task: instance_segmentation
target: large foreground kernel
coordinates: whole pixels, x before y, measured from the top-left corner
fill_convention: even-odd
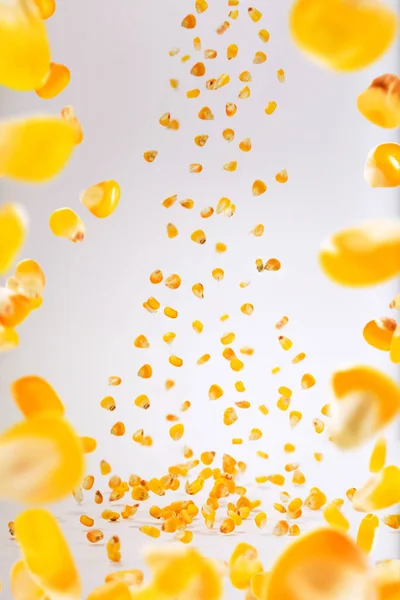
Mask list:
[[[0,4],[0,55],[2,59],[0,65],[0,84],[15,90],[27,91],[34,90],[42,85],[50,68],[50,49],[45,26],[38,8],[33,0],[15,0],[11,2],[2,0]]]
[[[62,208],[53,212],[49,220],[49,225],[51,230],[55,236],[65,238],[75,243],[83,241],[85,234],[85,225],[77,214],[71,208]]]
[[[396,143],[385,143],[379,145],[372,149],[368,155],[364,173],[365,180],[372,187],[386,188],[387,187],[391,188],[400,186],[400,145]]]
[[[108,180],[95,185],[87,189],[81,194],[80,199],[83,205],[95,216],[99,218],[105,218],[111,215],[117,207],[119,202],[121,193],[119,184],[113,180]]]
[[[362,444],[384,427],[397,415],[400,409],[400,389],[396,382],[380,371],[366,366],[356,366],[342,371],[338,371],[333,375],[332,384],[337,401],[334,406],[332,424],[332,438],[335,444],[344,449],[354,448]]]
[[[11,267],[16,257],[20,251],[24,243],[26,235],[27,220],[24,211],[17,205],[12,203],[0,205],[0,275],[5,274]],[[1,160],[1,144],[0,146],[0,162]]]
[[[379,473],[370,479],[360,488],[356,490],[352,499],[353,506],[357,511],[366,512],[381,510],[388,508],[400,502],[400,468],[395,466],[387,466]]]
[[[0,123],[0,175],[14,179],[32,183],[42,182],[51,179],[61,172],[70,158],[75,145],[75,130],[73,125],[60,117],[46,116],[34,116],[29,118],[4,121]]]
[[[56,519],[47,510],[39,509],[30,509],[21,513],[15,521],[16,535],[22,551],[27,568],[37,584],[41,587],[50,598],[64,598],[70,600],[79,600],[81,596],[81,589],[79,575],[76,569],[71,553]]]
[[[378,0],[373,0],[366,2],[354,2],[350,0],[296,0],[291,11],[290,26],[292,36],[300,49],[325,66],[338,71],[353,71],[361,69],[374,62],[387,51],[394,39],[397,29],[397,17],[393,10]]]
[[[21,422],[4,432],[0,437],[0,497],[23,503],[37,504],[60,500],[68,495],[79,486],[83,476],[84,462],[81,442],[70,425],[63,419],[50,414],[44,415]]]
[[[36,94],[43,99],[50,99],[55,97],[61,93],[68,85],[71,77],[69,69],[65,65],[54,63],[50,63],[50,69],[42,86],[36,90]]]
[[[395,129],[400,127],[400,80],[396,75],[390,74],[385,74],[375,79],[367,89],[358,96],[357,103],[358,109],[364,117],[374,124],[384,128]]]
[[[64,412],[64,407],[59,397],[51,385],[45,380],[38,376],[26,376],[14,381],[11,386],[11,393],[16,404],[24,416],[28,419],[34,418],[45,413],[52,413],[56,416],[63,416]]]
[[[370,591],[370,582],[367,576],[368,565],[365,555],[347,535],[333,529],[319,529],[303,536],[289,546],[278,559],[271,573],[266,600],[336,600],[367,600],[371,598]]]
[[[13,565],[10,574],[10,583],[12,595],[14,600],[43,600],[45,593],[43,589],[37,585],[30,574],[23,560],[20,560]]]
[[[359,227],[345,230],[333,235],[320,251],[319,259],[321,267],[327,276],[337,283],[347,286],[368,286],[377,284],[400,275],[400,220],[385,220],[381,219],[364,223]]]
[[[368,344],[382,351],[390,351],[392,339],[396,328],[396,322],[393,318],[382,317],[382,318],[373,320],[367,323],[363,331],[363,336]]]

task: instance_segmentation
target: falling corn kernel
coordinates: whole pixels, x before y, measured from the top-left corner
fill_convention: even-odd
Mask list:
[[[201,299],[205,298],[204,297],[204,287],[201,283],[197,283],[192,286],[192,291],[195,296]]]
[[[73,107],[69,105],[66,106],[61,109],[61,116],[64,120],[68,122],[73,126],[75,134],[75,144],[78,145],[82,142],[84,137],[82,128],[80,123],[76,115]]]
[[[178,196],[177,195],[173,195],[173,196],[166,198],[162,203],[165,208],[170,208],[176,201]]]
[[[101,402],[100,403],[101,407],[105,409],[110,411],[114,411],[116,407],[116,404],[114,398],[110,396],[106,396],[108,397],[103,398]]]
[[[204,75],[206,71],[205,67],[203,63],[199,62],[194,65],[191,70],[191,74],[198,77],[204,76]]]
[[[212,216],[214,212],[214,211],[213,207],[210,206],[201,210],[200,215],[203,218],[208,218]]]
[[[86,515],[82,515],[80,518],[80,520],[81,524],[87,527],[93,527],[94,523],[94,519],[91,518]]]
[[[200,90],[198,89],[191,89],[193,90],[188,90],[186,93],[186,97],[190,99],[192,99],[197,98],[200,94]]]
[[[233,103],[229,102],[227,103],[225,108],[226,114],[228,117],[232,117],[236,114],[237,110],[237,106]]]
[[[235,524],[233,520],[229,518],[223,521],[220,527],[220,532],[224,534],[228,534],[233,532],[235,528]]]
[[[287,522],[288,521],[279,520],[276,524],[273,530],[273,535],[279,537],[287,534],[289,530],[289,526]]]
[[[313,425],[315,432],[319,434],[323,432],[325,428],[325,425],[323,421],[317,418],[316,417],[313,421]]]
[[[181,62],[184,63],[191,59],[190,55],[185,55],[181,58]]]
[[[58,523],[51,513],[43,509],[30,509],[23,512],[18,516],[15,522],[16,535],[23,555],[25,565],[29,575],[48,597],[81,598],[81,588],[80,579],[69,548]],[[43,597],[40,595],[30,596],[30,598]],[[42,532],[38,537],[37,532]]]
[[[215,81],[214,87],[209,88],[211,89],[215,89],[216,90],[221,88],[228,84],[230,81],[230,77],[228,74],[224,73],[225,74],[220,75]]]
[[[224,272],[222,269],[218,268],[217,268],[212,271],[212,276],[216,281],[220,281],[224,279]]]
[[[29,183],[40,183],[53,178],[62,171],[72,154],[75,144],[75,130],[73,125],[60,117],[46,116],[35,116],[24,119],[18,119],[0,122],[0,140],[2,151],[0,157],[0,175]]]
[[[364,224],[357,228],[345,230],[335,235],[323,246],[319,257],[321,266],[326,275],[335,282],[347,286],[371,286],[397,276],[400,272],[400,221],[392,220],[376,220]]]
[[[229,29],[230,25],[231,24],[227,21],[225,21],[216,29],[216,33],[219,35],[221,35],[223,34]]]
[[[38,96],[43,99],[50,99],[55,97],[61,93],[68,85],[71,77],[69,69],[63,65],[55,63],[50,63],[50,69],[42,85],[35,90]]]
[[[194,15],[190,14],[183,19],[183,20],[181,24],[183,28],[191,29],[195,28],[196,24],[196,18]]]
[[[298,411],[292,411],[290,414],[289,419],[290,417],[290,426],[293,428],[301,421],[302,417],[302,413]]]
[[[95,185],[87,189],[81,194],[80,199],[82,203],[92,214],[98,218],[105,218],[111,215],[117,207],[120,199],[121,192],[119,184],[113,180],[108,180]]]
[[[124,435],[125,433],[125,427],[124,423],[120,422],[118,422],[112,426],[110,433],[113,435],[119,437]]]
[[[337,372],[333,375],[332,384],[337,401],[334,408],[331,430],[334,443],[344,449],[353,448],[362,444],[386,425],[400,412],[400,389],[396,382],[383,373],[370,367],[360,366]]]
[[[297,470],[295,470],[292,479],[293,484],[298,485],[304,485],[306,481],[306,479],[304,475],[301,471]]]
[[[400,514],[395,514],[393,515],[389,515],[382,518],[383,522],[389,527],[395,530],[396,530],[400,529]]]
[[[301,353],[297,355],[292,359],[292,363],[294,364],[298,364],[298,363],[303,361],[306,357],[306,355],[305,353]]]
[[[357,107],[360,112],[367,120],[380,127],[391,129],[395,129],[400,127],[400,80],[396,75],[390,74],[386,74],[376,78],[367,89],[358,96],[357,101]]]
[[[397,18],[394,12],[386,3],[376,2],[367,5],[342,2],[335,6],[330,3],[319,4],[314,0],[296,0],[292,7],[290,18],[290,29],[292,37],[300,49],[319,63],[331,69],[339,71],[355,71],[363,68],[374,62],[387,51],[394,39],[397,29]],[[340,22],[340,29],[336,26]]]
[[[400,145],[395,143],[388,143],[379,145],[370,151],[365,168],[364,176],[368,184],[373,188],[380,187],[387,187],[391,188],[400,186]]]
[[[223,136],[226,141],[231,142],[233,141],[235,137],[235,133],[234,130],[230,129],[225,129],[222,133]]]
[[[12,566],[10,574],[10,584],[12,596],[15,600],[22,600],[25,598],[39,599],[44,597],[45,592],[34,580],[25,563],[24,560],[20,560]],[[0,586],[0,592],[1,590],[1,584]]]
[[[224,170],[228,171],[229,172],[233,172],[237,170],[237,169],[238,164],[237,161],[230,161],[232,162],[225,163],[223,166]]]
[[[190,173],[201,173],[203,169],[202,165],[197,163],[192,163],[189,168]]]
[[[95,479],[94,478],[93,476],[89,475],[83,479],[82,485],[83,489],[87,490],[91,490],[94,484]]]
[[[84,455],[85,454],[89,454],[95,451],[97,447],[97,442],[94,438],[86,436],[82,436],[81,438],[81,442]]]
[[[175,79],[170,79],[169,83],[170,83],[171,88],[175,90],[179,89],[179,80]]]
[[[200,51],[202,46],[201,43],[201,39],[199,37],[195,37],[193,40],[193,44],[194,48],[196,51]]]
[[[275,178],[277,182],[283,184],[287,182],[288,180],[288,174],[285,168],[278,173],[276,174]]]
[[[286,351],[290,350],[293,344],[293,342],[289,339],[283,336],[279,336],[278,340],[282,348]]]
[[[265,193],[267,189],[266,185],[263,181],[259,180],[255,180],[252,187],[252,192],[254,196],[259,196]]]
[[[250,87],[246,86],[242,88],[243,89],[239,92],[238,97],[240,99],[247,99],[250,97],[251,93]]]
[[[211,385],[208,392],[208,396],[210,400],[218,400],[223,394],[224,393],[222,389],[219,385],[215,384],[214,384],[212,385]]]
[[[245,387],[242,381],[238,381],[236,382],[235,383],[235,387],[236,391],[240,392],[244,392],[246,388]]]
[[[138,348],[145,349],[150,347],[150,344],[147,338],[143,335],[139,335],[134,341],[134,346]]]
[[[98,504],[102,504],[103,501],[103,497],[100,491],[98,489],[95,493],[94,498],[95,503]]]
[[[90,530],[86,535],[87,538],[90,543],[96,543],[103,540],[104,539],[104,535],[102,531],[100,530]]]
[[[238,148],[244,152],[248,152],[251,150],[252,146],[252,144],[250,138],[244,138],[240,143]]]
[[[61,417],[64,413],[64,407],[59,397],[51,385],[45,380],[37,376],[25,376],[13,382],[11,386],[11,393],[16,404],[26,419],[34,418],[45,413],[52,413]]]
[[[152,377],[152,373],[153,373],[151,365],[147,364],[145,364],[138,370],[137,375],[142,378],[147,379]]]
[[[239,80],[243,82],[250,82],[252,81],[252,77],[250,72],[248,71],[243,71],[239,76]]]
[[[365,512],[381,510],[392,506],[400,502],[400,468],[393,466],[387,466],[381,471],[364,484],[361,488],[357,489],[352,498],[353,507],[358,511]]]
[[[16,295],[28,299],[31,310],[35,310],[41,306],[43,292],[45,285],[45,276],[39,264],[35,261],[31,259],[20,261],[15,269],[14,275],[8,278],[6,283],[7,289],[11,290]],[[9,256],[8,252],[4,247],[3,252],[3,260],[9,260]],[[7,239],[6,235],[0,237],[3,241]],[[0,253],[1,256],[1,248]]]
[[[277,103],[274,101],[270,101],[266,107],[265,106],[264,112],[268,115],[270,115],[274,113],[277,107]]]
[[[181,439],[184,433],[184,426],[181,424],[177,424],[173,426],[170,429],[169,433],[171,438],[175,441],[177,441]]]
[[[270,258],[266,263],[264,267],[264,270],[271,271],[279,271],[281,268],[281,264],[279,260],[275,258]]]
[[[106,475],[110,473],[111,471],[111,467],[109,463],[107,461],[103,460],[100,463],[100,470],[102,475]]]
[[[156,270],[152,272],[149,278],[149,279],[151,283],[156,285],[162,282],[163,280],[163,274],[161,270]]]
[[[201,245],[205,244],[206,240],[206,234],[201,230],[195,230],[191,235],[191,239],[192,241]]]
[[[315,460],[318,462],[322,462],[322,461],[324,457],[324,455],[323,454],[319,452],[315,452],[314,455]]]
[[[199,119],[206,121],[209,120],[213,120],[214,118],[214,116],[210,108],[206,107],[204,107],[199,111],[198,115]]]
[[[256,52],[254,57],[253,59],[253,63],[256,64],[261,64],[265,62],[266,62],[267,58],[266,54],[263,52],[260,51]]]
[[[338,529],[342,531],[348,531],[350,527],[350,523],[337,506],[332,503],[332,504],[326,506],[323,512],[323,516],[326,522],[332,527]]]
[[[217,56],[217,51],[216,51],[212,49],[206,49],[204,52],[204,58],[207,59],[215,59]]]
[[[357,544],[367,555],[372,551],[378,527],[379,527],[379,520],[377,516],[373,514],[367,514],[362,520],[359,527],[357,535]]]
[[[173,366],[177,367],[181,367],[183,364],[183,360],[179,357],[172,355],[169,358],[169,363]]]
[[[259,558],[256,548],[248,544],[242,542],[237,545],[229,560],[229,577],[232,584],[236,589],[245,590],[249,586],[251,581],[255,575],[263,570],[262,564]]]
[[[172,223],[168,223],[167,228],[167,234],[170,239],[177,237],[178,233],[178,229]]]
[[[387,445],[385,438],[379,438],[376,443],[371,454],[369,466],[370,473],[379,473],[383,468],[385,464],[386,459]]]
[[[0,439],[0,461],[3,466],[0,479],[0,496],[17,502],[34,504],[45,503],[59,500],[70,494],[71,490],[77,489],[82,479],[84,466],[83,451],[81,441],[72,428],[62,417],[50,412],[43,412],[38,414],[33,418],[20,422],[1,434]]]
[[[312,374],[307,373],[303,375],[301,381],[301,387],[304,389],[309,389],[315,385],[316,383],[316,381]]]
[[[143,156],[145,161],[149,163],[153,163],[156,158],[158,154],[158,152],[154,150],[150,150],[152,151],[146,151]]]
[[[78,215],[70,208],[63,208],[54,211],[50,217],[49,224],[51,230],[55,236],[65,238],[75,243],[83,241],[85,234],[85,228],[84,224]]]
[[[196,0],[195,3],[195,7],[197,12],[200,14],[204,12],[208,9],[208,4],[206,0]]]
[[[232,425],[237,421],[238,417],[236,412],[235,409],[230,407],[231,408],[227,408],[224,412],[223,421],[226,426],[228,426]]]
[[[255,22],[257,22],[261,20],[262,16],[262,14],[258,9],[254,8],[250,7],[252,8],[248,8],[248,13],[251,19]]]

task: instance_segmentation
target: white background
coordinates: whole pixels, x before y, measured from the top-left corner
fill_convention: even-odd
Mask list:
[[[1,183],[2,200],[21,202],[30,215],[30,233],[22,255],[40,262],[47,278],[43,307],[20,327],[21,347],[0,359],[1,425],[6,428],[20,418],[7,390],[14,378],[36,373],[51,381],[66,405],[67,414],[79,433],[96,437],[100,447],[88,460],[88,471],[97,477],[95,488],[106,490],[106,478],[100,483],[98,463],[104,457],[122,478],[133,472],[147,479],[165,474],[169,465],[183,461],[184,442],[198,455],[203,450],[217,450],[216,467],[224,451],[249,464],[243,480],[252,499],[260,497],[269,516],[268,526],[261,534],[251,520],[233,539],[206,530],[200,518],[196,524],[194,543],[209,554],[226,560],[239,539],[252,540],[260,550],[267,568],[289,540],[270,535],[278,515],[270,505],[280,497],[278,488],[254,485],[254,476],[282,472],[285,462],[298,460],[308,480],[304,489],[283,488],[304,498],[311,486],[317,485],[332,499],[366,480],[372,443],[355,453],[341,454],[313,430],[312,421],[331,397],[330,376],[335,369],[350,363],[368,363],[396,376],[387,356],[366,345],[361,331],[368,320],[389,314],[388,305],[398,288],[392,283],[369,289],[351,290],[334,285],[321,274],[316,257],[322,241],[333,232],[369,218],[395,216],[397,205],[396,191],[369,189],[363,179],[363,166],[370,147],[396,137],[367,123],[356,110],[356,96],[379,74],[396,71],[396,47],[369,70],[344,76],[323,70],[302,56],[290,40],[287,24],[289,0],[257,4],[265,18],[257,25],[247,17],[248,0],[240,2],[240,17],[222,37],[214,31],[227,17],[227,2],[210,0],[210,9],[198,18],[198,27],[192,32],[179,27],[182,19],[193,7],[185,0],[114,0],[59,0],[56,14],[48,23],[54,61],[69,65],[72,82],[59,97],[46,102],[34,95],[1,90],[1,117],[41,112],[58,113],[64,104],[74,105],[86,138],[61,176],[47,185],[34,187],[8,182]],[[89,493],[81,509],[71,499],[54,509],[64,526],[83,576],[85,593],[110,570],[104,547],[89,547],[79,522],[79,514],[97,515]],[[119,208],[109,219],[97,220],[79,202],[80,191],[105,179],[117,179],[123,191]],[[97,525],[122,537],[123,569],[141,566],[141,551],[148,541],[137,529],[147,519],[148,502],[129,525]],[[77,211],[86,223],[85,242],[76,245],[52,235],[47,222],[52,211],[65,205]],[[192,47],[193,35],[200,35],[204,48],[215,48],[219,54],[215,61],[206,61],[207,78],[229,72],[232,83],[215,93],[205,89],[205,82],[190,75],[192,65],[203,58]],[[18,556],[17,544],[7,537],[7,521],[15,517],[20,508],[2,503],[0,530],[0,579],[6,587],[9,568]],[[254,357],[244,357],[245,369],[237,376],[221,356],[220,336],[227,331],[236,332],[235,351],[246,345],[256,348]],[[294,388],[292,408],[304,411],[304,421],[292,432],[287,415],[275,408],[280,384]],[[182,417],[186,434],[180,442],[170,441],[165,414],[176,413],[187,398],[193,405]],[[373,559],[399,556],[398,536],[382,527]],[[238,207],[231,220],[220,214],[203,221],[199,209],[216,204],[221,196],[228,196]],[[147,313],[141,305],[150,295],[180,311],[176,321]],[[151,285],[148,278],[153,269],[181,275],[183,283],[178,291]],[[253,403],[248,411],[237,409],[239,420],[229,429],[222,424],[223,410],[242,398]],[[283,333],[295,342],[288,354],[279,347],[275,322],[285,314],[291,321]],[[257,258],[279,257],[283,269],[278,273],[257,273],[254,262]],[[235,100],[242,85],[237,76],[244,70],[252,71],[251,99]],[[168,212],[160,203],[171,194],[196,201],[192,212],[176,203]],[[167,110],[181,122],[180,132],[163,130],[157,120]],[[141,426],[155,440],[152,449],[132,443],[131,434]],[[99,408],[101,398],[114,391],[118,409],[112,414]],[[210,402],[206,394],[211,383],[219,383],[226,393],[218,402]],[[308,371],[318,379],[314,390],[300,391],[300,377]],[[394,461],[399,449],[394,426],[388,431],[389,459]],[[148,394],[152,407],[146,412],[134,407],[133,400],[140,392]],[[114,439],[108,432],[116,420],[126,422],[126,437]],[[257,199],[250,194],[254,179],[264,179],[268,192]],[[151,350],[135,350],[132,342],[140,332],[150,338]],[[203,247],[190,242],[190,233],[201,226],[208,236]],[[135,375],[144,362],[153,365],[153,378],[145,381]],[[205,104],[216,114],[213,122],[201,122],[196,115]],[[227,63],[225,49],[230,42],[239,44],[239,58]],[[237,101],[239,113],[231,120],[224,115],[226,101]],[[355,534],[360,518],[346,502],[345,510]],[[192,295],[191,286],[201,281],[206,289],[203,302]],[[239,151],[238,142],[250,136],[254,148],[248,155]],[[236,141],[229,145],[220,134],[225,127],[236,129]],[[264,434],[259,442],[246,441],[251,427],[260,427]],[[205,148],[194,146],[193,137],[204,132],[211,136]],[[290,175],[287,185],[276,184],[274,175],[285,167]],[[159,150],[157,160],[149,166],[142,158],[144,150]],[[252,65],[253,55],[260,49],[269,55],[266,64]],[[180,371],[167,363],[171,352],[185,359]],[[165,236],[168,221],[178,226],[179,236],[172,241]],[[229,160],[239,160],[237,173],[226,173],[221,166]],[[241,314],[240,305],[251,301],[256,309],[250,318]],[[210,271],[219,266],[225,270],[224,282],[213,281]],[[124,378],[120,389],[106,386],[110,374]],[[289,441],[297,445],[296,455],[284,456],[281,447]],[[305,362],[293,367],[290,359],[301,350],[308,354]],[[197,100],[187,100],[184,92],[197,86],[203,91]],[[196,359],[207,351],[213,356],[209,364],[196,368]],[[263,26],[271,32],[269,44],[263,44],[256,33]],[[178,334],[172,346],[165,345],[161,336],[168,330]],[[248,233],[259,223],[265,224],[264,236],[256,239]],[[279,102],[275,114],[266,116],[263,109],[271,99]],[[307,515],[299,524],[304,529],[312,527],[320,517]],[[205,323],[203,335],[197,335],[190,325],[195,318]],[[202,175],[188,174],[192,161],[204,164]],[[228,253],[219,256],[214,249],[217,240],[228,244]],[[238,378],[245,382],[246,392],[238,395],[233,386]],[[177,380],[174,389],[166,393],[163,383],[167,377]],[[173,91],[168,83],[171,76],[180,80],[180,91]],[[323,451],[326,459],[318,465],[313,458],[313,451]],[[286,70],[286,84],[277,82],[276,69]],[[270,453],[268,462],[256,457],[257,449]],[[243,446],[232,446],[231,437],[244,437]],[[271,414],[264,418],[257,408],[267,404]],[[167,52],[177,46],[181,53],[172,59]],[[281,374],[273,376],[270,369],[280,364]],[[240,290],[238,282],[248,280],[252,285]],[[218,317],[227,312],[231,318],[222,324]],[[192,59],[183,65],[180,58],[187,53]]]

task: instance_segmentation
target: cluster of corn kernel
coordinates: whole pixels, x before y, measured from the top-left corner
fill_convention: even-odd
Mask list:
[[[335,598],[340,585],[340,598],[365,600],[373,595],[388,600],[400,596],[399,562],[389,561],[370,569],[366,557],[372,548],[379,523],[378,517],[371,512],[390,508],[400,501],[400,468],[386,465],[386,440],[379,437],[370,459],[371,480],[359,489],[352,488],[345,494],[355,510],[369,513],[360,522],[356,543],[341,532],[349,530],[349,522],[341,510],[344,502],[340,497],[330,502],[319,488],[313,487],[304,499],[282,492],[274,508],[282,516],[273,530],[274,536],[301,534],[297,521],[304,510],[323,510],[323,518],[331,526],[301,537],[284,552],[270,572],[265,572],[255,547],[240,543],[225,566],[204,557],[195,549],[153,550],[146,557],[153,579],[143,586],[143,573],[138,570],[118,571],[107,576],[104,585],[90,593],[87,600],[125,600],[176,599],[215,600],[222,598],[224,575],[251,600],[273,600],[277,598]],[[25,420],[0,435],[0,497],[36,505],[64,498],[72,488],[77,501],[95,485],[94,476],[84,474],[83,454],[97,449],[94,438],[78,437],[64,417],[64,408],[54,389],[40,377],[25,377],[13,383],[12,395]],[[105,521],[133,518],[141,502],[180,488],[180,480],[201,463],[205,466],[191,483],[186,480],[185,491],[188,496],[199,494],[208,479],[213,482],[206,501],[199,509],[192,499],[173,502],[164,507],[152,506],[149,512],[154,519],[163,521],[161,527],[143,526],[140,531],[151,537],[160,537],[160,531],[174,533],[177,540],[188,544],[194,535],[187,528],[201,511],[207,528],[213,528],[218,508],[228,511],[220,526],[221,533],[230,533],[255,511],[254,524],[261,529],[267,524],[267,513],[257,511],[262,502],[246,498],[247,489],[236,482],[247,466],[224,453],[221,469],[210,469],[216,454],[207,450],[194,460],[192,451],[185,446],[185,464],[170,466],[168,475],[147,481],[134,474],[126,482],[114,474],[109,481],[109,502],[121,500],[129,491],[136,504],[127,504],[120,513],[109,508],[100,515]],[[392,14],[383,7],[366,7],[342,0],[323,3],[306,0],[297,0],[291,18],[299,42],[304,46],[304,32],[309,50],[337,69],[353,69],[372,61],[387,48],[393,29]],[[69,549],[54,517],[43,509],[27,509],[9,524],[10,535],[16,535],[23,557],[11,570],[11,585],[14,598],[67,598],[78,600],[81,596],[80,579]],[[367,367],[356,367],[334,373],[333,386],[336,402],[332,414],[331,441],[342,448],[354,448],[374,436],[399,414],[400,388],[381,372]],[[63,116],[71,127],[64,130],[56,120],[2,125],[0,131],[6,142],[1,171],[9,176],[30,181],[47,179],[61,169],[71,151],[62,136],[78,144],[82,136],[73,111],[64,109]],[[31,10],[33,18],[18,29],[12,20],[0,42],[8,46],[18,32],[22,41],[16,49],[22,56],[11,56],[0,69],[1,81],[16,89],[35,89],[41,98],[55,97],[69,83],[69,70],[62,65],[50,64],[44,29],[31,1],[19,5],[20,10]],[[375,283],[398,273],[398,231],[389,236],[384,228],[381,238],[370,228],[340,234],[334,246],[321,257],[328,273],[339,282],[356,286]],[[45,276],[34,261],[22,261],[11,279],[2,319],[20,322],[23,302],[13,296],[19,294],[35,308],[40,305]],[[92,187],[81,195],[83,204],[99,219],[108,216],[116,208],[120,193],[118,183],[110,181]],[[334,52],[318,37],[312,42],[315,23],[304,20],[308,10],[327,27],[329,11],[337,11],[348,27]],[[52,214],[49,224],[54,234],[77,242],[84,238],[84,225],[71,209],[61,209]],[[11,239],[5,238],[6,271],[22,243],[23,229],[14,206],[11,210]],[[32,28],[39,58],[35,68],[20,74],[16,67],[32,49],[29,36],[26,48],[23,27]],[[236,338],[232,331],[221,338],[224,356],[235,373],[245,366],[229,346]],[[89,529],[86,539],[93,544],[105,538],[92,517],[81,515],[80,523]],[[46,143],[48,134],[49,155],[39,168],[31,164],[39,135]],[[121,561],[121,544],[118,536],[111,536],[105,548],[111,562]],[[285,412],[291,404],[292,390],[281,385],[277,407]],[[284,471],[293,473],[293,484],[304,485],[306,480],[297,463],[287,463]],[[52,15],[55,7],[53,0],[35,0],[43,19]],[[378,346],[388,344],[387,336],[370,326],[366,336]],[[257,478],[258,482],[283,486],[286,478],[279,473]],[[236,209],[227,198],[221,200],[215,212],[232,216]],[[257,270],[280,270],[278,259],[256,262]],[[229,83],[229,75],[225,74],[205,84],[212,91]],[[180,423],[171,426],[170,437],[177,442],[184,436],[184,426]],[[153,442],[141,429],[133,434],[133,440],[146,447]],[[382,519],[392,529],[400,528],[400,514],[389,514]],[[238,418],[234,407],[224,411],[224,425],[231,426]],[[126,425],[119,420],[111,427],[111,434],[118,437],[125,435]],[[301,379],[302,389],[314,387],[316,379],[307,372]],[[175,290],[182,284],[178,274],[166,278],[167,286]],[[224,392],[216,383],[209,390],[209,400],[217,400]],[[163,115],[161,125],[177,130],[180,122]],[[205,244],[207,235],[198,229],[190,236],[194,242]],[[142,365],[137,376],[147,379],[153,375],[150,364]],[[157,312],[161,305],[152,297],[143,306],[150,312]],[[142,410],[150,407],[148,396],[140,395],[134,402]],[[117,406],[110,395],[101,402],[102,407],[113,412]],[[289,416],[292,428],[302,420],[301,411],[292,411]],[[196,26],[195,15],[188,15],[181,24],[190,30]],[[134,341],[137,348],[149,348],[148,339],[142,334]],[[325,431],[325,422],[318,418],[312,422],[317,435]],[[207,0],[196,0],[195,7],[199,15],[208,9]],[[292,349],[292,340],[279,335],[280,346],[286,351]],[[192,69],[192,75],[202,77],[206,67],[198,62]],[[252,441],[262,438],[262,430],[253,427],[248,438]],[[103,476],[111,473],[111,465],[103,459],[99,467]],[[247,9],[254,23],[263,17],[256,8]],[[163,313],[170,318],[178,318],[178,311],[166,306]],[[244,304],[240,310],[249,317],[254,311],[253,304]],[[151,275],[151,283],[160,283],[164,277],[159,270]],[[263,52],[257,52],[253,62],[259,65],[267,60]],[[180,368],[184,361],[173,354],[168,362]],[[194,284],[193,294],[204,297],[203,284]],[[103,504],[103,493],[98,489],[94,494],[94,504]],[[250,96],[250,86],[246,86],[238,93],[241,100]],[[228,49],[228,60],[235,57],[239,49],[232,44]],[[286,170],[276,174],[277,183],[287,182]],[[252,148],[248,137],[239,146],[245,153]],[[168,237],[176,237],[178,231],[171,223],[167,228]],[[9,206],[5,207],[5,231],[9,234]],[[216,31],[222,35],[231,25],[227,20]],[[21,138],[21,147],[6,143],[12,137]],[[320,567],[330,574],[321,587]],[[236,171],[236,161],[223,165],[226,171]],[[360,273],[360,254],[370,267]],[[190,172],[201,173],[203,165],[191,164]],[[380,265],[382,251],[387,251],[388,265]],[[149,163],[157,156],[155,150],[144,154]],[[234,21],[240,14],[236,7],[227,16]],[[268,31],[259,30],[260,40],[269,41]],[[232,103],[225,108],[229,117],[237,111]],[[303,352],[292,359],[295,365],[306,358]],[[331,417],[329,404],[321,408],[322,415]],[[255,182],[253,190],[264,192],[263,182]],[[193,200],[182,200],[183,208],[193,208]],[[263,233],[263,225],[257,225],[253,232],[258,237]],[[239,80],[250,83],[251,75],[246,71]],[[270,102],[265,112],[271,115],[277,106]],[[289,322],[286,316],[276,325],[279,330]],[[192,327],[201,334],[203,324],[195,321]],[[217,268],[213,277],[219,281],[225,275]],[[249,408],[250,402],[236,402],[237,408]],[[251,356],[254,349],[244,347],[240,353]],[[244,382],[235,382],[236,391],[244,391]],[[22,144],[26,145],[27,162],[22,161]],[[170,344],[176,335],[172,332],[163,337]],[[112,376],[110,385],[120,385],[121,379]],[[295,451],[293,444],[285,444],[287,454]],[[239,6],[239,0],[227,0],[230,7]],[[194,49],[202,48],[199,38],[194,38]],[[202,114],[212,119],[212,112],[207,107]],[[64,150],[54,157],[54,144]],[[260,413],[268,415],[268,408],[261,404]],[[278,80],[284,82],[284,72],[278,70]],[[210,355],[202,356],[199,364],[209,361]],[[238,495],[237,502],[227,501],[231,495]],[[180,84],[171,79],[171,85],[175,90]],[[176,421],[175,415],[168,415],[167,421]],[[353,244],[358,235],[363,244]],[[191,406],[186,400],[182,412]],[[201,135],[200,146],[208,141]],[[215,211],[208,207],[207,218]],[[187,97],[197,97],[195,89]],[[231,131],[222,135],[233,139]],[[374,24],[375,34],[368,37]],[[205,58],[214,58],[212,50]]]

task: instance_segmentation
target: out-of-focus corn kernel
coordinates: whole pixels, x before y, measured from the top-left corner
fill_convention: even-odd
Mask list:
[[[65,65],[54,63],[50,63],[50,69],[42,85],[35,90],[38,96],[43,99],[50,99],[55,97],[61,93],[68,85],[71,77],[69,69]]]
[[[388,508],[400,502],[400,468],[395,466],[387,466],[381,471],[364,484],[361,488],[357,489],[352,499],[353,507],[358,511],[365,512],[381,510]]]
[[[223,34],[229,29],[230,25],[231,24],[227,21],[225,21],[216,29],[216,33],[219,35],[221,35]]]
[[[357,544],[367,555],[371,552],[373,548],[375,539],[379,525],[379,520],[377,516],[373,514],[367,514],[362,520],[359,527],[357,535]]]
[[[374,124],[384,128],[395,129],[400,127],[400,80],[396,75],[390,74],[385,74],[375,79],[367,89],[358,96],[357,103],[358,109],[364,117]]]
[[[64,120],[68,122],[73,126],[75,134],[75,144],[78,145],[83,141],[84,137],[82,127],[76,115],[73,107],[69,105],[66,106],[61,109],[61,116]]]
[[[400,514],[393,514],[395,515],[390,515],[383,517],[382,521],[389,527],[395,530],[396,530],[400,529]]]
[[[385,438],[379,438],[376,443],[371,454],[369,466],[370,473],[379,473],[383,468],[385,464],[386,459],[387,445]]]
[[[21,412],[27,419],[36,417],[41,414],[50,412],[56,415],[63,416],[64,412],[64,407],[59,397],[54,389],[47,381],[40,377],[36,376],[26,376],[14,381],[11,386],[11,393],[16,404]]]
[[[368,184],[372,187],[396,187],[400,186],[400,145],[395,143],[387,143],[379,145],[370,151],[365,168],[364,176]]]
[[[323,512],[323,516],[326,522],[332,527],[338,529],[342,531],[348,531],[350,527],[350,523],[340,510],[336,505],[332,503],[332,504],[326,506]]]
[[[292,359],[292,363],[294,364],[298,364],[298,363],[303,361],[306,357],[306,355],[305,353],[301,353],[297,355]]]

